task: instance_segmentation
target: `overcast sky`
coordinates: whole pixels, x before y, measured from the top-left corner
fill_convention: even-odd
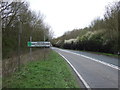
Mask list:
[[[115,1],[119,1],[117,0],[28,0],[30,4],[30,8],[33,10],[37,12],[41,12],[45,17],[44,22],[51,26],[51,27],[54,32],[55,37],[56,37],[60,36],[64,34],[64,32],[79,28],[83,28],[89,25],[90,25],[91,21],[98,17],[103,18],[103,16],[105,12],[105,6]]]

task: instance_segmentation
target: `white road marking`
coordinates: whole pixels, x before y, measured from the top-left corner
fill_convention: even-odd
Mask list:
[[[85,87],[90,89],[90,87],[87,83],[78,72],[74,67],[63,55],[59,53],[59,55],[61,55],[67,62],[73,69],[78,76],[85,86]]]
[[[97,59],[93,58],[80,54],[75,53],[65,50],[59,49],[59,50],[70,53],[80,56],[85,57],[83,58],[91,59],[91,60],[105,65],[115,69],[120,70],[120,68],[119,67],[112,64],[107,63],[103,61],[101,61]]]

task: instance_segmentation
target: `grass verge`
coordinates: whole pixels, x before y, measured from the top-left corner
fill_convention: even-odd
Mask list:
[[[94,53],[95,54],[108,56],[116,58],[120,58],[120,55],[113,54],[109,53],[97,52],[87,51],[83,51],[85,52]]]
[[[46,59],[41,61],[41,60],[34,61],[30,62],[23,66],[20,72],[18,72],[14,73],[11,77],[5,79],[4,82],[6,88],[79,88],[79,87],[75,78],[73,75],[72,71],[71,70],[68,66],[68,64],[64,61],[62,57],[55,52],[51,50],[49,55]]]
[[[91,51],[79,50],[67,49],[65,50],[69,50],[78,51],[84,52],[93,53],[94,54],[103,55],[115,58],[120,58],[120,53],[119,55],[110,53],[98,52]],[[63,48],[62,47],[62,49],[63,49]]]
[[[91,53],[101,55],[103,55],[115,58],[120,58],[120,55],[108,53],[100,52],[89,51],[81,50],[75,50],[73,51],[78,51]],[[68,49],[66,50],[70,50],[72,49]]]

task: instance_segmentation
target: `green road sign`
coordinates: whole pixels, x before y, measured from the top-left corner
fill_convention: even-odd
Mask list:
[[[50,47],[51,45],[51,43],[46,41],[46,42],[41,41],[37,42],[32,42],[28,41],[27,44],[28,47]]]
[[[31,42],[28,42],[28,47],[29,47],[33,44]]]

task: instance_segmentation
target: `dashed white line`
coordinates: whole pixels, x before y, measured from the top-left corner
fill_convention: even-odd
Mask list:
[[[87,83],[78,72],[74,67],[63,55],[59,53],[59,55],[61,55],[67,62],[73,69],[78,76],[85,86],[85,87],[90,89],[90,87]]]

